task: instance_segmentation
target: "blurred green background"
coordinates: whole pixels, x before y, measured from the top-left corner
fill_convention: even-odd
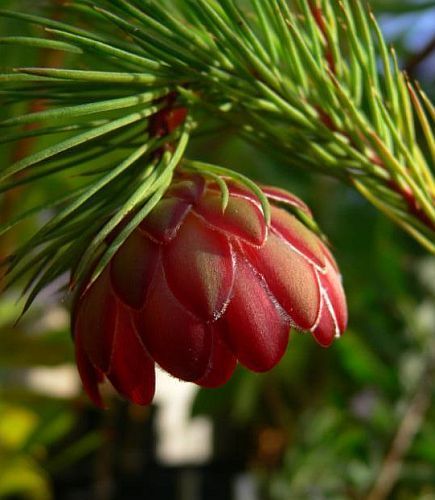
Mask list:
[[[172,410],[175,423],[187,412],[193,422],[212,422],[212,432],[194,433],[182,443],[177,456],[171,458],[171,451],[162,452],[162,442],[170,438],[170,427],[162,424],[168,382],[162,379],[155,405],[146,409],[130,407],[108,391],[110,409],[104,412],[94,409],[83,394],[75,371],[69,327],[68,297],[56,293],[59,283],[43,293],[18,326],[13,326],[20,311],[19,288],[7,291],[0,299],[0,499],[152,499],[198,500],[379,499],[435,499],[435,412],[434,397],[435,333],[435,261],[352,190],[326,177],[281,169],[279,163],[239,141],[230,130],[215,137],[198,137],[190,146],[189,156],[239,170],[260,181],[288,188],[309,203],[321,228],[328,235],[345,281],[351,323],[343,338],[325,351],[308,335],[293,333],[285,359],[270,373],[258,376],[240,368],[225,388],[189,393],[182,408]],[[433,98],[435,93],[435,1],[380,0],[371,2],[388,39],[395,45],[401,63]],[[38,203],[77,182],[72,171],[70,177],[47,181],[12,196],[0,197],[0,220]],[[40,55],[34,50],[0,46],[0,65],[3,71],[14,66],[35,65]],[[26,238],[42,221],[36,218],[0,240],[0,258],[7,254],[16,242]],[[36,27],[0,18],[0,34],[36,34]],[[1,7],[35,12],[43,8],[42,2],[1,0]],[[18,153],[14,145],[0,144],[0,159],[5,166]],[[18,110],[19,104],[0,108],[0,117]],[[211,446],[211,453],[201,451]]]

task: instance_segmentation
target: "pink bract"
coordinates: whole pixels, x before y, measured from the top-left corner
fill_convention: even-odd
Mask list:
[[[267,226],[258,199],[244,188],[229,183],[229,204],[223,213],[219,187],[198,175],[184,175],[175,179],[166,194],[151,213],[127,239],[100,277],[76,300],[73,325],[77,364],[86,391],[95,404],[103,406],[98,386],[106,377],[122,396],[136,404],[149,404],[154,396],[156,363],[173,376],[206,387],[217,387],[228,381],[238,362],[256,372],[267,371],[277,364],[286,350],[291,329],[310,331],[321,346],[327,346],[346,329],[347,317],[346,302],[337,265],[320,239],[284,208],[289,205],[309,213],[308,207],[294,195],[278,188],[262,187],[272,206],[271,224]]]

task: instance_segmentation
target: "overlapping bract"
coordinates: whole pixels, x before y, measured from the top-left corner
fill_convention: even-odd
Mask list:
[[[174,376],[207,387],[216,387],[225,383],[231,376],[238,362],[257,373],[271,369],[286,351],[290,329],[309,330],[321,345],[327,346],[346,328],[347,310],[338,268],[322,241],[285,209],[285,205],[310,213],[306,205],[293,195],[278,188],[262,187],[271,204],[271,224],[267,227],[259,200],[249,191],[228,181],[230,195],[228,205],[223,212],[219,186],[198,175],[184,175],[175,180],[163,199],[125,242],[101,276],[76,302],[73,317],[77,364],[86,390],[95,404],[102,405],[98,385],[106,376],[121,395],[138,405],[152,402],[155,383],[155,363]]]

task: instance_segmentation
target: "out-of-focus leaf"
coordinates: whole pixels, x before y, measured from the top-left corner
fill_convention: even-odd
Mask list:
[[[14,320],[18,317],[19,313],[19,309],[16,304],[12,299],[6,298],[4,297],[0,302],[0,331],[6,325],[12,324]]]
[[[435,0],[423,0],[419,1],[413,0],[371,0],[370,5],[374,8],[376,12],[386,12],[394,14],[412,13],[429,9],[435,8]]]
[[[48,412],[45,412],[41,415],[39,423],[29,435],[27,440],[24,444],[26,449],[31,450],[33,446],[48,445],[52,444],[64,436],[71,429],[75,422],[75,416],[70,410],[69,406],[61,405],[55,405],[50,408]]]
[[[420,261],[417,267],[417,272],[420,282],[426,287],[429,292],[435,296],[435,257],[426,257]]]
[[[39,365],[51,366],[65,363],[73,359],[73,348],[68,331],[61,331],[53,332],[43,335],[31,335],[17,327],[4,327],[0,328],[0,344],[2,347],[0,351],[0,367],[27,367]]]
[[[21,407],[2,403],[0,406],[0,449],[3,447],[10,449],[20,449],[38,424],[38,415],[29,408]]]
[[[0,458],[0,498],[14,497],[23,498],[30,500],[49,500],[53,497],[50,489],[48,476],[35,462],[28,457],[23,456],[11,457],[2,455]]]
[[[337,349],[339,353],[341,362],[348,373],[357,381],[364,384],[372,384],[376,387],[381,387],[388,390],[394,387],[396,376],[377,356],[375,352],[371,351],[368,345],[361,341],[357,333],[349,330],[337,345]]]
[[[240,424],[249,421],[256,412],[259,401],[259,395],[263,388],[265,381],[260,375],[252,373],[241,367],[238,367],[235,373],[227,384],[218,388],[207,390],[199,391],[194,401],[191,412],[192,417],[200,415],[229,415],[231,419]]]
[[[413,456],[417,459],[424,459],[430,461],[435,468],[435,429],[434,418],[427,420],[429,420],[423,432],[418,436],[416,441],[412,449]]]
[[[67,467],[84,457],[92,453],[102,445],[103,438],[100,432],[97,431],[88,433],[73,444],[66,448],[59,454],[51,459],[46,466],[50,473],[54,473]]]
[[[236,421],[241,422],[249,421],[256,408],[261,390],[261,381],[258,375],[244,370],[241,375],[240,383],[239,383],[235,392],[235,399],[233,402],[234,405],[231,411],[232,416]]]

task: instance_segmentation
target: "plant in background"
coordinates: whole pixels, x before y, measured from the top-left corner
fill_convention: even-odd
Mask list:
[[[41,290],[65,272],[71,272],[70,288],[78,290],[76,331],[98,371],[104,373],[134,401],[128,381],[111,372],[107,360],[98,357],[104,342],[95,338],[97,346],[86,343],[91,334],[81,333],[80,322],[90,322],[93,299],[124,252],[140,234],[140,227],[162,212],[160,224],[178,235],[168,248],[178,248],[178,241],[193,223],[183,223],[180,229],[172,227],[182,202],[177,202],[176,214],[160,210],[184,168],[213,181],[220,190],[222,213],[203,217],[227,232],[239,235],[243,225],[255,219],[236,210],[243,220],[231,228],[232,204],[241,188],[245,201],[265,219],[257,224],[264,228],[261,250],[243,251],[296,325],[324,335],[322,342],[329,343],[331,332],[342,331],[345,325],[345,308],[336,271],[322,243],[302,226],[318,231],[307,209],[291,195],[283,195],[300,221],[285,216],[299,228],[288,238],[278,227],[274,216],[270,226],[268,193],[237,173],[185,159],[189,138],[206,130],[204,124],[211,115],[219,128],[231,125],[241,137],[279,158],[283,169],[297,167],[329,174],[354,187],[430,251],[435,251],[434,137],[429,123],[435,111],[425,94],[399,71],[395,54],[387,49],[376,21],[360,2],[252,0],[242,8],[234,1],[76,0],[64,5],[65,23],[52,18],[1,10],[1,15],[41,27],[50,37],[3,37],[0,43],[29,45],[68,53],[63,68],[39,67],[14,68],[0,75],[2,95],[7,105],[16,106],[15,116],[0,123],[5,132],[2,142],[17,141],[29,137],[41,137],[41,149],[0,169],[0,192],[35,185],[43,179],[76,174],[77,187],[2,224],[2,233],[46,208],[54,211],[54,216],[6,260],[9,286],[28,273],[26,310]],[[286,255],[310,257],[306,290],[287,295],[272,290],[283,277],[279,272],[284,253],[265,258],[278,233],[292,245]],[[234,355],[248,366],[238,344],[244,338],[244,318],[235,321],[226,340]],[[238,267],[239,277],[234,280],[232,299],[223,318],[229,316],[239,285],[252,269],[248,265]],[[47,109],[21,114],[21,102],[43,101]],[[312,314],[305,324],[293,316],[297,296],[306,314]],[[205,307],[207,297],[230,299],[230,287],[203,296],[199,303]],[[175,294],[183,289],[183,300],[194,300],[197,290],[184,298],[185,277],[171,289]],[[144,342],[155,360],[164,365],[162,350]],[[95,373],[85,375],[82,353],[82,378],[88,377],[88,391],[99,379]],[[99,298],[102,315],[112,294],[108,291]],[[416,127],[420,127],[425,139],[424,148],[416,140]],[[319,300],[315,308],[309,296],[309,282]],[[180,253],[188,270],[193,252]],[[115,334],[109,327],[102,330],[97,337]],[[201,370],[183,377],[194,379],[205,374]],[[207,242],[223,237],[209,231]],[[200,245],[200,228],[191,231]],[[148,385],[143,399],[148,401],[152,392]],[[170,299],[159,299],[164,312]],[[208,274],[198,275],[198,287]],[[378,62],[381,61],[383,78],[378,75]],[[312,257],[313,246],[322,249]],[[120,350],[120,363],[127,362]]]

